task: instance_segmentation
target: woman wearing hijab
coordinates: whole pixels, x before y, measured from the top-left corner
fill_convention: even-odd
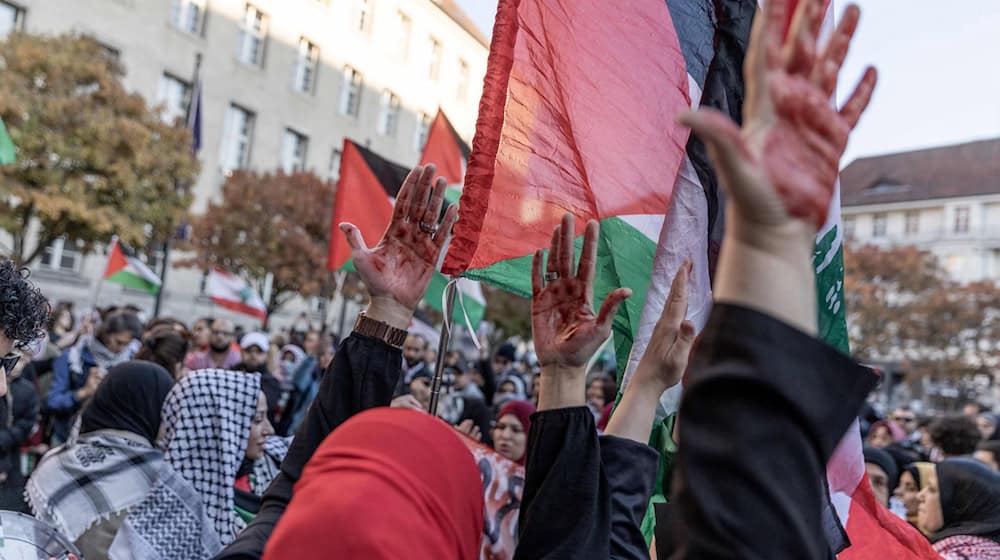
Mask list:
[[[135,314],[126,311],[116,311],[108,315],[100,326],[95,336],[82,337],[78,343],[66,351],[53,362],[53,377],[46,401],[47,407],[54,417],[53,440],[60,443],[67,440],[74,416],[86,401],[93,396],[101,380],[112,367],[132,359],[135,353],[131,342],[141,334],[142,326]]]
[[[919,493],[922,488],[922,483],[929,480],[934,474],[935,464],[928,462],[916,462],[905,466],[901,472],[898,485],[895,489],[893,495],[903,503],[906,513],[906,520],[912,525],[916,527],[918,522]]]
[[[1000,559],[1000,474],[994,472],[976,461],[968,459],[949,459],[937,464],[935,469],[928,474],[919,494],[918,527],[932,542],[936,551],[946,560],[995,560]]]
[[[237,515],[234,500],[234,484],[247,453],[263,445],[261,433],[267,434],[266,401],[260,389],[259,375],[211,369],[193,372],[176,383],[163,403],[161,432],[158,445],[177,477],[157,486],[148,498],[126,520],[127,532],[113,544],[112,551],[122,556],[147,559],[206,558],[219,552],[245,524]]]
[[[315,557],[342,558],[434,560],[442,559],[473,560],[478,559],[483,527],[483,497],[479,471],[466,446],[446,423],[429,415],[405,409],[381,408],[360,413],[346,422],[326,438],[306,465],[290,503],[267,544],[264,559],[306,558]],[[338,527],[350,530],[330,530]]]
[[[35,516],[54,526],[73,541],[86,558],[105,558],[126,514],[146,498],[160,476],[164,464],[163,453],[153,446],[159,430],[161,407],[173,383],[170,374],[160,366],[149,362],[133,361],[113,367],[82,414],[80,434],[62,446],[54,449],[43,458],[27,483],[26,494]]]
[[[531,424],[530,418],[535,412],[535,407],[530,401],[510,401],[498,413],[492,432],[495,451],[501,455],[520,465],[524,465],[526,461],[527,442]]]

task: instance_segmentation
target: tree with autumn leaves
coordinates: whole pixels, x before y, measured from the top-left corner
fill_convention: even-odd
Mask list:
[[[116,57],[91,38],[70,35],[42,36],[14,33],[0,44],[0,66],[4,71],[0,86],[0,113],[17,148],[17,162],[0,169],[0,227],[13,235],[13,247],[3,247],[4,254],[25,265],[37,259],[50,243],[61,237],[83,243],[85,251],[96,244],[108,242],[115,234],[138,249],[169,238],[190,205],[190,189],[199,171],[199,163],[192,153],[190,131],[163,122],[160,111],[150,107],[140,95],[127,92],[121,82],[125,70]],[[33,244],[29,240],[29,228],[37,227]]]
[[[951,279],[932,254],[913,247],[881,248],[869,245],[849,248],[845,251],[845,295],[852,352],[862,360],[901,362],[912,377],[959,380],[977,374],[993,374],[1000,365],[1000,288],[990,280],[964,284]]]
[[[179,264],[205,269],[220,268],[247,277],[263,295],[267,274],[272,274],[270,297],[266,302],[268,314],[272,313],[297,296],[306,297],[320,295],[329,285],[330,277],[325,267],[327,256],[334,188],[333,183],[322,180],[311,173],[263,173],[237,170],[223,184],[221,201],[210,203],[205,213],[193,218],[191,240],[186,248],[194,251],[195,257]]]

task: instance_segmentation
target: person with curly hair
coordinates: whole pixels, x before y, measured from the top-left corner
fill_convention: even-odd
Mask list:
[[[945,459],[955,457],[969,456],[974,453],[981,437],[979,430],[974,420],[964,415],[954,415],[941,417],[932,422],[929,428],[931,438],[935,447],[939,449]]]
[[[0,396],[7,395],[7,374],[11,373],[20,358],[19,354],[11,353],[16,349],[25,349],[37,340],[46,337],[50,309],[50,305],[40,290],[28,280],[29,273],[27,269],[19,267],[11,260],[0,260],[0,357],[0,366],[5,374],[0,375]]]

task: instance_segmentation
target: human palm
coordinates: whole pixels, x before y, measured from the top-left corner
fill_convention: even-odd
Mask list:
[[[391,222],[379,243],[368,249],[354,224],[340,224],[347,237],[355,267],[373,299],[387,298],[410,310],[414,310],[425,293],[448,235],[457,218],[457,206],[449,207],[439,225],[438,220],[443,202],[446,182],[440,178],[432,185],[434,165],[414,168],[407,177],[398,195]]]
[[[744,71],[747,91],[742,130],[720,113],[707,109],[685,114],[681,119],[706,141],[718,169],[743,218],[764,225],[782,225],[791,219],[800,220],[817,229],[825,221],[836,182],[840,158],[846,148],[848,137],[870,101],[877,79],[874,69],[869,67],[853,94],[839,111],[828,102],[835,91],[837,75],[845,59],[860,13],[856,6],[850,6],[824,50],[817,56],[816,42],[824,15],[821,0],[800,0],[788,37],[784,33],[788,0],[769,0],[755,24]]]
[[[592,295],[596,262],[597,236],[600,228],[595,220],[587,225],[578,272],[574,266],[573,227],[574,217],[568,213],[554,232],[548,263],[549,281],[543,276],[541,251],[536,252],[533,263],[532,334],[539,363],[542,367],[551,366],[581,368],[610,335],[613,318],[619,306],[632,293],[627,289],[618,289],[609,294],[599,313],[595,314]]]

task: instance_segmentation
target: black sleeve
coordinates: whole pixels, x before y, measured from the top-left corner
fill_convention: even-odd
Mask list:
[[[680,408],[680,440],[673,489],[673,537],[677,547],[671,558],[730,558],[753,559],[794,558],[832,558],[822,524],[825,487],[825,465],[876,381],[875,376],[835,349],[764,314],[736,306],[717,304],[698,344]]]
[[[260,559],[269,535],[291,499],[293,485],[300,477],[305,464],[328,434],[353,415],[364,410],[389,404],[401,371],[402,357],[400,350],[373,338],[353,333],[343,343],[323,378],[317,395],[295,437],[281,466],[281,471],[265,492],[260,512],[251,523],[216,559]]]
[[[31,386],[24,383],[17,383],[16,390],[13,383],[10,388],[12,395],[12,421],[10,427],[0,428],[0,450],[4,454],[9,454],[18,448],[21,444],[27,440],[38,419],[40,407],[40,398]]]
[[[484,400],[488,405],[493,403],[494,396],[497,388],[496,385],[496,374],[493,370],[491,359],[487,358],[480,361],[480,372],[484,381],[484,385],[482,389]]]
[[[658,471],[658,453],[648,445],[610,435],[600,436],[600,448],[602,464],[602,476],[606,478],[609,487],[610,505],[610,559],[649,559],[649,549],[640,528],[653,492]]]
[[[600,445],[593,416],[587,407],[575,407],[538,412],[532,416],[525,472],[525,483],[519,515],[519,537],[514,560],[543,559],[607,559],[610,555],[610,519],[608,515],[609,487],[602,482]]]
[[[491,411],[481,399],[464,397],[464,403],[463,414],[459,421],[460,422],[470,418],[479,429],[482,436],[481,442],[491,447],[493,443],[491,435]]]

